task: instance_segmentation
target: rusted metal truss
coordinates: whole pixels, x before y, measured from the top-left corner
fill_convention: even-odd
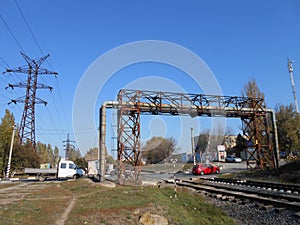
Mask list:
[[[273,145],[273,135],[271,123],[270,118],[270,114],[266,112],[254,113],[253,117],[241,117],[243,124],[243,132],[246,137],[247,141],[245,149],[246,149],[247,159],[247,168],[254,169],[258,167],[261,169],[273,169],[275,166],[275,155]]]
[[[269,168],[274,168],[274,155],[270,129],[268,122],[267,113],[264,99],[260,98],[255,98],[231,96],[222,96],[198,94],[178,93],[151,91],[133,90],[121,89],[118,94],[118,100],[119,104],[118,113],[118,160],[127,162],[134,166],[139,166],[141,161],[140,158],[140,114],[167,115],[181,116],[186,115],[193,117],[200,116],[217,117],[232,117],[241,118],[243,125],[243,132],[248,141],[246,148],[248,153],[247,166],[250,170],[258,167],[262,169]]]

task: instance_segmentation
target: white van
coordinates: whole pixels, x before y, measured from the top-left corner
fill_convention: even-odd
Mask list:
[[[76,179],[84,175],[85,175],[82,169],[77,166],[73,161],[69,160],[61,159],[57,167],[55,168],[26,168],[24,169],[24,173],[31,176],[35,176],[35,178],[41,181],[43,181],[49,178],[59,178],[57,179],[66,178],[71,178]]]
[[[76,179],[84,175],[82,171],[73,161],[69,160],[62,160],[59,162],[58,173],[57,178],[72,178]]]

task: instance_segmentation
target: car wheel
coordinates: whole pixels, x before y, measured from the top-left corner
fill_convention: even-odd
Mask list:
[[[46,180],[46,177],[43,175],[39,175],[38,178],[38,180],[42,182]]]
[[[202,171],[201,170],[200,175],[204,175],[204,172]]]
[[[218,174],[221,172],[218,170],[217,169],[215,173]]]

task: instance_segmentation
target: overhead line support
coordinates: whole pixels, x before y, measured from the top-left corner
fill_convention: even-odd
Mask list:
[[[7,88],[13,88],[17,87],[22,88],[26,88],[26,95],[17,99],[13,99],[10,103],[24,103],[24,108],[20,125],[20,131],[19,129],[20,137],[20,144],[22,145],[28,141],[35,151],[36,144],[35,139],[35,104],[41,103],[45,105],[48,103],[43,100],[36,97],[37,89],[48,89],[52,92],[52,87],[39,83],[38,82],[38,75],[45,74],[49,74],[58,75],[58,73],[49,70],[41,67],[41,65],[49,56],[49,54],[36,60],[32,59],[26,55],[22,52],[20,52],[23,57],[27,63],[27,66],[15,68],[16,69],[7,69],[6,72],[11,73],[11,72],[18,73],[23,73],[28,75],[27,81],[21,82],[17,84],[9,84]]]

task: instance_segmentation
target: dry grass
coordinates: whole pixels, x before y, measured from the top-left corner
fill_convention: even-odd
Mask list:
[[[255,171],[255,170],[252,171],[250,170],[239,173],[234,173],[227,175],[221,175],[222,177],[227,178],[235,178],[254,179],[267,181],[266,180],[277,182],[288,183],[300,183],[300,160],[298,160],[293,162],[285,164],[277,169],[271,170],[265,170],[263,171],[259,170]]]
[[[20,189],[15,190],[16,195],[19,192],[25,193],[24,196],[10,203],[3,205],[0,209],[1,224],[64,224],[70,224],[74,225],[79,224],[139,224],[139,218],[146,212],[162,215],[172,224],[234,224],[233,220],[225,215],[222,211],[214,206],[207,204],[204,199],[197,194],[187,190],[178,190],[177,194],[178,199],[174,201],[174,192],[173,188],[138,187],[126,186],[118,186],[114,188],[101,187],[99,183],[93,183],[86,179],[80,179],[75,181],[51,183],[49,182],[29,184]],[[69,208],[70,212],[63,215],[70,203],[75,200],[75,204]]]

